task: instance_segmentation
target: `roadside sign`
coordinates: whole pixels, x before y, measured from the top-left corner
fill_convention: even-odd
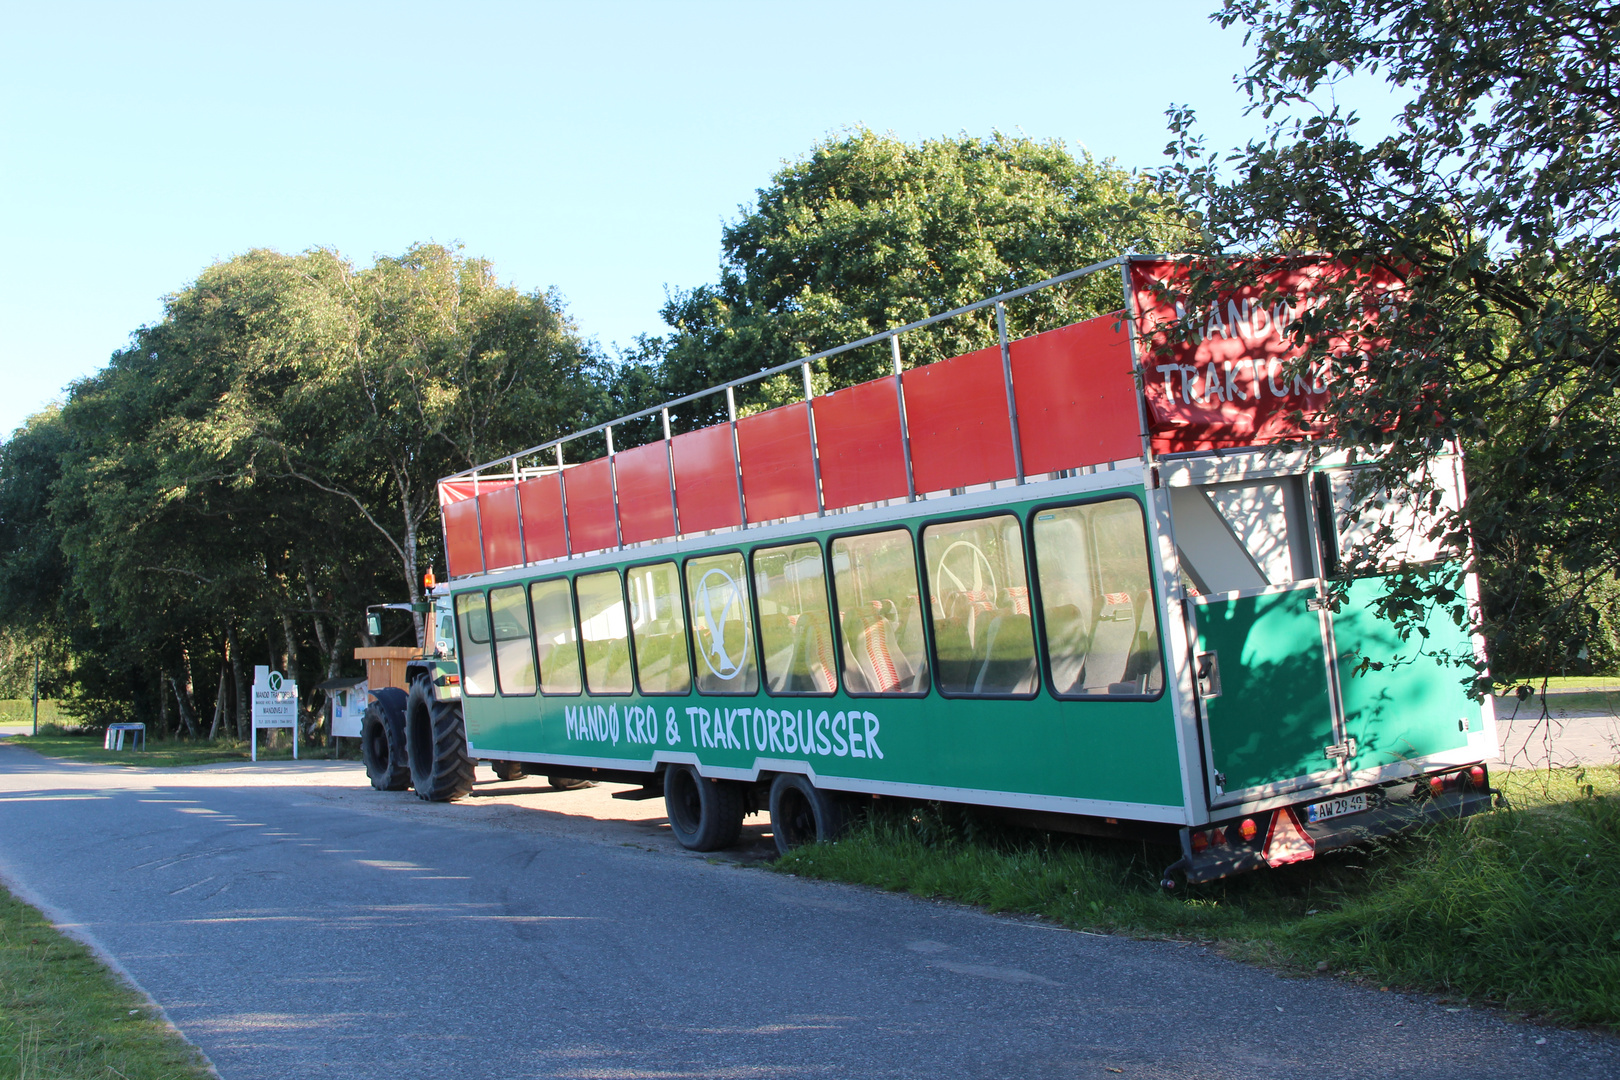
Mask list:
[[[271,671],[266,666],[256,666],[252,691],[252,716],[251,759],[257,761],[257,731],[261,729],[288,728],[292,730],[294,760],[298,757],[297,733],[298,711],[298,692],[296,682],[285,678],[282,673]]]
[[[361,682],[354,686],[333,691],[331,696],[332,708],[332,734],[336,737],[360,738],[362,731],[362,720],[371,697],[367,682]]]

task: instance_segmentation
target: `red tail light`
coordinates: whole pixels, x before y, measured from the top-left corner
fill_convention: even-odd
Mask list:
[[[1202,853],[1208,846],[1207,833],[1200,831],[1192,833],[1191,840],[1191,846],[1194,853],[1197,854]]]
[[[1211,830],[1210,836],[1212,845],[1225,845],[1227,842],[1226,830],[1222,827]]]
[[[1487,783],[1487,774],[1485,769],[1481,766],[1474,766],[1469,770],[1468,774],[1474,786],[1481,789],[1485,788]]]
[[[1240,825],[1238,830],[1245,841],[1253,840],[1258,833],[1258,827],[1254,819],[1245,819]]]
[[[1440,776],[1434,776],[1429,779],[1429,786],[1433,794],[1436,795],[1443,793],[1445,786],[1445,779]]]

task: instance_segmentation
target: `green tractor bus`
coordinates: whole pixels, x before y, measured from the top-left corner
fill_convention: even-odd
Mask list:
[[[1427,638],[1403,640],[1374,608],[1388,567],[1436,558],[1423,515],[1398,493],[1367,499],[1354,455],[1310,430],[1326,382],[1285,373],[1294,308],[1238,297],[1198,314],[1192,341],[1167,338],[1181,265],[1171,258],[1123,257],[750,377],[804,371],[804,400],[741,416],[727,385],[728,421],[672,436],[668,416],[690,398],[520,452],[440,482],[449,578],[438,586],[438,650],[411,685],[404,731],[412,783],[422,798],[455,799],[471,790],[474,762],[562,779],[628,782],[665,799],[672,833],[687,848],[712,851],[736,842],[746,815],[767,810],[778,847],[833,837],[873,797],[987,806],[1032,827],[1165,841],[1182,852],[1165,876],[1201,882],[1488,807],[1496,734],[1491,708],[1468,697],[1455,662],[1479,656],[1480,643],[1446,617],[1429,620]],[[1119,273],[1125,310],[1013,341],[1005,332],[1007,306],[1084,275]],[[906,333],[973,313],[996,315],[1000,345],[907,370],[901,362]],[[811,393],[810,364],[844,350],[888,342],[894,374],[827,394]],[[662,415],[664,438],[616,450],[614,430]],[[565,446],[591,432],[605,434],[606,456],[565,462]],[[1447,498],[1464,497],[1460,459],[1438,462]],[[1389,662],[1358,673],[1363,656]],[[1388,549],[1369,562],[1371,537]]]

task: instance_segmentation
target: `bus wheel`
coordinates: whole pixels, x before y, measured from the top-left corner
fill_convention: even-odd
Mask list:
[[[473,788],[475,764],[468,756],[460,701],[443,702],[435,700],[430,682],[424,678],[413,681],[406,708],[406,738],[412,784],[419,798],[430,801],[452,801],[466,796]]]
[[[513,761],[491,761],[489,763],[497,779],[503,781],[521,780],[525,774],[522,763]]]
[[[773,836],[779,853],[786,854],[790,849],[806,843],[832,841],[842,833],[849,819],[849,806],[839,795],[816,788],[808,779],[799,774],[783,773],[775,778],[770,788],[769,805]]]
[[[553,776],[547,776],[547,782],[554,790],[572,790],[586,787],[595,786],[593,781],[567,777]]]
[[[411,785],[405,734],[406,693],[398,688],[388,687],[373,692],[374,699],[366,708],[362,722],[362,754],[368,778],[375,789],[382,791],[404,791]]]
[[[670,765],[665,773],[664,788],[667,814],[671,829],[679,843],[690,851],[713,851],[732,846],[739,839],[746,807],[743,788],[735,783],[702,778],[691,765]]]

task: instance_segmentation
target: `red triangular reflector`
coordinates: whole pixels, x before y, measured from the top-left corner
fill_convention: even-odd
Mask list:
[[[1292,808],[1284,808],[1274,813],[1269,829],[1263,855],[1271,868],[1314,858],[1314,841],[1304,830]]]

